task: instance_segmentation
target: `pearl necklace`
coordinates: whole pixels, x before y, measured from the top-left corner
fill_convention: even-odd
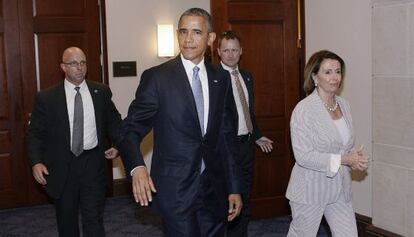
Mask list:
[[[335,99],[335,105],[332,107],[331,107],[321,99],[322,102],[324,106],[328,111],[333,112],[337,110],[338,106],[338,103]]]

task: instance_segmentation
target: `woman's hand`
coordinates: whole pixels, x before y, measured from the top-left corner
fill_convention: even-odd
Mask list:
[[[363,154],[362,151],[362,147],[357,150],[353,150],[349,153],[342,156],[341,161],[342,164],[350,166],[353,170],[365,171],[368,167],[369,163],[369,157]]]

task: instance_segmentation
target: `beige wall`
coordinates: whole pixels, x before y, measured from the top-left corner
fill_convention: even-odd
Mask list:
[[[371,67],[372,63],[371,48],[371,2],[367,0],[305,0],[306,50],[306,54],[307,58],[316,51],[323,49],[327,49],[335,52],[344,59],[347,67],[343,90],[341,95],[350,102],[356,135],[356,145],[364,144],[365,148],[364,152],[372,157],[372,135],[371,137],[372,129],[372,72]],[[356,212],[367,216],[371,216],[371,191],[372,167],[365,174],[357,173],[353,173],[353,203]]]
[[[412,203],[414,199],[414,1],[400,0],[373,0],[372,17],[373,55],[373,153],[375,160],[373,170],[373,195],[372,208],[373,223],[377,226],[405,236],[414,236],[414,207]]]
[[[130,103],[134,97],[135,91],[139,83],[140,76],[143,71],[148,68],[157,65],[166,61],[167,59],[157,57],[156,34],[157,24],[173,24],[176,29],[179,17],[182,12],[192,7],[200,7],[210,11],[210,0],[155,0],[151,1],[141,0],[106,0],[107,41],[108,45],[109,77],[109,83],[113,93],[113,100],[123,117],[125,117]],[[124,77],[112,78],[112,61],[137,61],[137,77]],[[144,143],[143,148],[147,162],[152,153],[152,142],[149,136]],[[119,160],[114,160],[114,179],[125,177]]]

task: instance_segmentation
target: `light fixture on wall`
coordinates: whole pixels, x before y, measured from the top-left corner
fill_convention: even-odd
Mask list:
[[[173,57],[174,55],[174,31],[173,24],[158,24],[157,26],[158,56],[159,57]]]

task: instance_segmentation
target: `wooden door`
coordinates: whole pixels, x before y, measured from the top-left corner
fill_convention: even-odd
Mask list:
[[[1,103],[0,114],[0,208],[13,207],[43,203],[47,201],[47,197],[41,187],[35,183],[28,164],[25,148],[25,135],[35,94],[40,90],[56,84],[62,81],[64,76],[60,69],[61,56],[64,49],[70,46],[77,46],[83,49],[87,55],[88,65],[88,79],[102,82],[100,20],[100,0],[4,0],[0,1],[2,17],[0,21],[0,69],[0,97],[9,103]]]
[[[215,31],[219,34],[225,30],[231,29],[238,33],[241,37],[243,52],[240,67],[246,69],[252,73],[255,81],[255,111],[258,124],[264,136],[268,137],[274,141],[274,151],[269,155],[265,155],[257,148],[254,172],[254,180],[251,200],[252,218],[260,218],[289,214],[289,206],[285,194],[290,174],[294,161],[291,149],[289,126],[291,112],[299,99],[300,87],[300,64],[301,52],[297,45],[298,41],[298,4],[296,0],[269,0],[265,1],[243,0],[211,0],[211,7]],[[213,55],[214,61],[218,63],[219,59],[214,46]]]
[[[17,1],[0,1],[0,207],[11,207],[25,203],[26,195],[25,191],[26,187],[27,173],[24,158],[24,152],[21,148],[23,145],[23,136],[24,132],[23,127],[24,121],[21,89],[20,72],[21,64],[20,60],[19,33],[16,29],[18,28],[18,5]]]

